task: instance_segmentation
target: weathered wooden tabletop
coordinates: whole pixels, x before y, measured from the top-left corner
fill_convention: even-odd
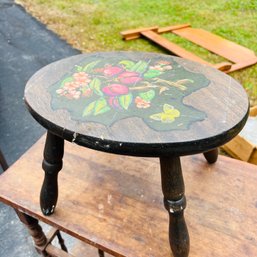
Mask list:
[[[53,215],[47,217],[41,213],[38,201],[38,196],[43,177],[41,170],[41,160],[45,137],[38,142],[16,163],[8,170],[1,175],[0,184],[0,201],[20,210],[73,236],[102,249],[115,256],[138,257],[171,257],[168,235],[168,215],[163,205],[163,198],[160,185],[160,171],[158,159],[121,156],[94,151],[68,143],[66,145],[64,166],[59,175],[60,183],[59,206]],[[257,166],[222,156],[214,165],[208,165],[202,155],[181,157],[185,178],[188,207],[185,214],[187,219],[191,242],[190,257],[257,257],[257,238],[256,227],[257,205]],[[82,256],[90,256],[84,252]]]
[[[31,113],[37,121],[52,132],[68,140],[84,146],[98,150],[122,154],[145,156],[161,156],[169,154],[183,155],[207,151],[223,144],[235,136],[242,128],[247,118],[249,106],[247,96],[241,85],[229,76],[213,68],[183,59],[161,54],[134,52],[108,52],[102,53],[83,54],[64,59],[46,66],[35,74],[28,82],[25,91],[25,101]]]

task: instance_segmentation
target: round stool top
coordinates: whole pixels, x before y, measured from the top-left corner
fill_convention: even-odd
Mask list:
[[[173,57],[168,55],[136,52],[106,52],[104,53],[81,54],[55,62],[39,70],[28,82],[25,89],[25,102],[29,110],[35,119],[51,132],[65,139],[93,149],[127,155],[146,156],[184,155],[207,151],[223,144],[234,137],[242,128],[247,118],[249,106],[247,95],[241,85],[229,76],[213,68],[180,58]]]

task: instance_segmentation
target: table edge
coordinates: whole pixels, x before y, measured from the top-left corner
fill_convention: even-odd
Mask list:
[[[247,120],[249,114],[250,106],[249,101],[247,111],[245,115],[238,124],[228,130],[214,136],[207,138],[199,139],[185,142],[155,143],[146,144],[148,143],[129,142],[115,141],[103,138],[99,138],[91,136],[87,136],[64,128],[57,125],[43,117],[33,110],[33,109],[29,104],[24,96],[25,104],[28,110],[35,120],[46,129],[52,133],[68,141],[94,150],[117,154],[124,155],[144,157],[158,157],[174,155],[175,156],[180,156],[201,153],[214,149],[226,143],[236,136],[243,128]]]

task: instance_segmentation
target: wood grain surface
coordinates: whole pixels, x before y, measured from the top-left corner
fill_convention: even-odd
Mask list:
[[[79,243],[78,241],[72,249],[72,254],[77,257],[100,257],[96,248],[91,246],[92,245],[86,244],[84,243],[80,241]],[[105,254],[104,252],[104,257],[111,257],[114,256],[106,253]]]
[[[75,237],[102,249],[116,256],[139,257],[166,257],[171,256],[168,240],[168,214],[163,206],[161,188],[159,164],[158,159],[146,158],[124,157],[95,151],[67,143],[64,159],[64,169],[59,173],[60,191],[60,196],[58,208],[52,216],[44,216],[40,210],[38,197],[43,177],[41,166],[42,153],[44,145],[44,137],[35,145],[16,163],[0,177],[0,200],[43,221],[60,229]],[[190,257],[197,257],[253,257],[257,256],[257,236],[256,231],[257,197],[256,187],[257,181],[257,166],[220,156],[219,161],[212,165],[208,165],[202,155],[189,157],[182,157],[182,167],[184,171],[188,207],[185,212],[191,241]]]
[[[199,63],[209,65],[209,63],[196,55],[188,51],[167,39],[158,34],[153,32],[154,31],[142,31],[141,34],[145,37],[149,39],[157,44],[161,46],[175,55],[180,56],[183,58],[189,59]]]
[[[207,49],[212,52],[224,57],[225,58],[236,63],[246,61],[252,58],[257,59],[254,52],[247,48],[225,39],[202,29],[194,28],[183,28],[178,30],[173,31],[174,34],[181,36]]]
[[[70,141],[98,150],[122,154],[144,156],[160,156],[172,154],[183,155],[207,151],[225,143],[236,135],[241,129],[246,121],[248,110],[248,101],[246,93],[240,84],[227,75],[213,68],[190,61],[165,55],[157,54],[130,52],[114,52],[106,53],[82,54],[53,63],[38,71],[28,82],[25,91],[25,102],[33,117],[46,128],[52,132]],[[56,93],[64,94],[62,86],[56,87],[70,77],[75,68],[82,69],[79,65],[94,60],[107,63],[116,60],[124,60],[138,64],[142,62],[152,64],[163,61],[172,63],[173,68],[154,79],[160,82],[153,86],[158,87],[161,91],[142,91],[133,101],[142,97],[138,108],[131,104],[132,93],[121,96],[118,103],[116,96],[102,97],[86,106],[83,111],[84,98],[77,101],[73,99],[70,101]],[[144,80],[133,77],[139,81],[133,85],[138,89],[144,87],[153,88],[152,79]],[[96,89],[96,96],[103,93],[104,89],[99,86],[99,78],[93,85]],[[121,104],[119,111],[113,112],[109,110],[117,104]],[[151,100],[151,107],[147,109],[153,94],[157,100]],[[177,85],[177,81],[189,82],[184,85]],[[141,72],[141,76],[153,76],[153,73],[145,75]],[[173,83],[169,88],[166,81]],[[99,63],[98,72],[102,69]],[[98,112],[106,112],[100,116]],[[125,89],[122,84],[119,89]],[[132,92],[132,86],[128,89]],[[164,77],[166,82],[162,83]],[[110,87],[109,83],[106,87]]]

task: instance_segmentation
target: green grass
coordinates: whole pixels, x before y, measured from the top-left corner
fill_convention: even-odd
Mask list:
[[[160,52],[164,51],[142,38],[126,42],[121,39],[120,32],[128,29],[153,26],[157,25],[160,27],[178,24],[189,23],[194,27],[202,28],[249,48],[257,53],[256,33],[257,35],[257,0],[204,0],[200,1],[190,0],[157,0],[147,0],[143,1],[135,0],[59,0],[55,1],[45,0],[20,0],[18,1],[28,9],[33,15],[37,17],[50,28],[75,47],[85,52],[116,50],[132,50],[145,51]],[[252,105],[257,104],[257,65],[230,74],[244,86],[248,93]],[[177,43],[205,59],[214,63],[224,59],[220,58],[199,47],[176,36],[166,36],[174,42]]]

